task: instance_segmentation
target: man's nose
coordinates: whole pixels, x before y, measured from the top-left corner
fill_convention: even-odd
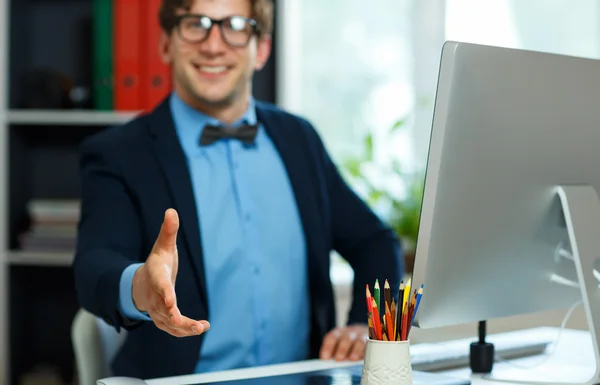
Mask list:
[[[221,33],[220,27],[217,25],[213,25],[211,29],[209,30],[207,38],[204,41],[201,46],[204,49],[211,52],[217,52],[221,51],[225,49],[226,44]]]

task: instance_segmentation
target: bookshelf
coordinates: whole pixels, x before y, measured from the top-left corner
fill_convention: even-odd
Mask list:
[[[7,251],[5,256],[7,264],[15,266],[25,266],[29,265],[36,266],[59,266],[70,267],[73,260],[73,254],[68,252],[48,251],[49,252],[37,251],[39,252],[31,251]]]
[[[0,164],[0,213],[0,299],[0,384],[19,385],[29,383],[28,374],[37,369],[52,368],[57,371],[61,384],[76,384],[75,365],[70,336],[71,323],[78,308],[71,269],[73,247],[45,247],[39,244],[24,249],[24,235],[32,232],[31,204],[42,202],[47,209],[60,204],[77,202],[79,198],[78,150],[81,141],[97,132],[130,121],[139,111],[94,110],[93,106],[92,77],[92,23],[96,0],[0,0],[0,153],[2,157]],[[257,99],[276,102],[275,72],[276,56],[274,51],[269,64],[255,77],[254,94]]]
[[[7,112],[7,123],[15,125],[69,125],[104,126],[121,124],[127,122],[138,114],[138,112],[87,111],[80,110],[70,111],[38,110],[12,109]]]

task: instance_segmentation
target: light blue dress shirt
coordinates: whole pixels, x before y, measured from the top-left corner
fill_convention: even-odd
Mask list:
[[[217,120],[191,108],[174,93],[169,97],[177,134],[188,162],[198,213],[204,259],[211,328],[205,335],[196,369],[196,373],[300,360],[307,358],[309,346],[310,316],[306,253],[304,235],[292,188],[283,163],[275,147],[263,127],[259,126],[255,145],[245,145],[237,140],[221,140],[208,146],[199,146],[199,140],[204,124],[219,124]],[[131,319],[150,320],[148,316],[136,310],[131,297],[132,277],[141,264],[134,264],[126,268],[121,277],[119,306],[122,313]],[[252,99],[243,120],[252,125],[258,121]]]

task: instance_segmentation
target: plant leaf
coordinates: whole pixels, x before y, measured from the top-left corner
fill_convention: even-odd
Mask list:
[[[390,130],[390,133],[393,133],[397,131],[405,126],[406,122],[404,119],[400,119],[394,123]]]
[[[366,160],[371,161],[373,160],[373,137],[372,133],[369,132],[365,137],[364,141],[365,147],[365,156]]]
[[[360,168],[362,163],[360,159],[354,158],[349,158],[344,164],[344,168],[347,173],[351,176],[355,178],[359,178],[362,177],[361,171]]]

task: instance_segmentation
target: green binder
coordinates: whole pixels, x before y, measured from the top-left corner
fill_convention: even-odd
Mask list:
[[[93,17],[93,91],[94,109],[99,110],[113,110],[113,54],[112,45],[113,33],[112,0],[94,0]]]

